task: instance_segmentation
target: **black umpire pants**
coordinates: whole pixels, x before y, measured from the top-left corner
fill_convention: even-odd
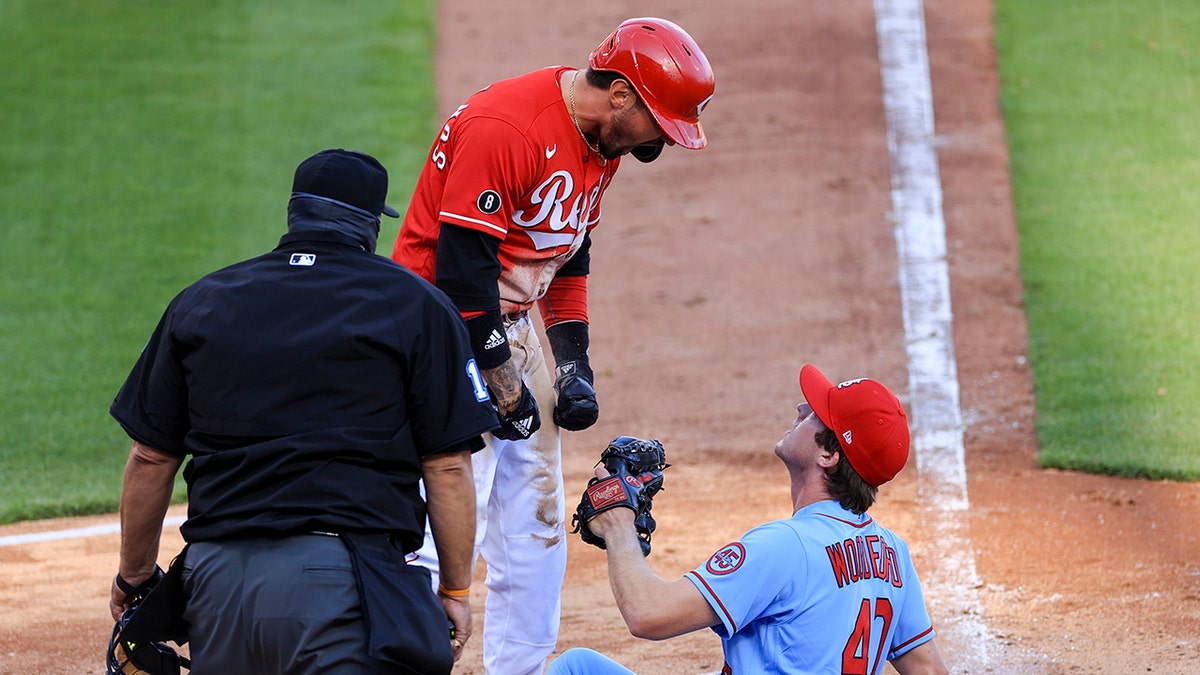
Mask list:
[[[366,631],[351,560],[343,542],[337,537],[313,534],[274,539],[192,543],[183,570],[184,587],[189,596],[184,616],[190,624],[191,675],[227,675],[231,673],[353,675],[383,671],[366,656]]]

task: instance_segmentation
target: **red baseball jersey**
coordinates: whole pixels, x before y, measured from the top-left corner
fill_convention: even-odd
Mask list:
[[[436,250],[441,222],[472,229],[501,239],[499,254],[502,270],[498,281],[502,314],[529,309],[547,293],[559,268],[577,252],[587,232],[599,222],[601,198],[621,160],[604,160],[590,150],[577,129],[560,91],[559,80],[568,67],[550,67],[494,83],[473,95],[450,116],[435,141],[420,176],[391,257],[430,281],[435,280]],[[571,297],[568,304],[578,316],[558,316],[555,320],[586,319],[586,297]],[[586,295],[586,284],[574,283],[566,294]]]

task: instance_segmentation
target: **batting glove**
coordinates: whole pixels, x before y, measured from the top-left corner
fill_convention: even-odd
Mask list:
[[[495,437],[510,441],[525,440],[531,437],[541,426],[541,421],[537,403],[528,387],[522,382],[521,398],[516,408],[511,411],[506,415],[500,414],[497,407],[497,414],[500,426],[492,432]],[[493,404],[495,400],[493,396]]]
[[[599,411],[595,392],[592,384],[593,373],[586,361],[568,361],[556,366],[556,381],[554,387],[557,394],[557,401],[553,413],[553,421],[561,428],[572,431],[578,431],[590,427],[597,421]]]

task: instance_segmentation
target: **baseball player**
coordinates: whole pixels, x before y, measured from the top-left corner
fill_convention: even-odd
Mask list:
[[[500,426],[488,438],[488,447],[473,457],[478,501],[477,548],[488,565],[483,664],[490,673],[540,673],[557,640],[561,589],[566,563],[560,429],[581,430],[594,424],[599,412],[589,360],[587,281],[592,231],[600,220],[602,198],[626,153],[648,163],[668,144],[699,150],[707,144],[699,116],[713,95],[715,77],[705,56],[684,29],[660,18],[625,20],[591,53],[587,70],[556,65],[497,82],[472,95],[448,119],[432,145],[391,256],[447,293],[465,318],[474,353],[495,405]],[[552,380],[529,312],[537,306],[556,365]],[[436,553],[428,540],[411,562],[437,570]],[[440,592],[466,596],[469,588],[442,588]]]
[[[903,406],[883,384],[865,378],[834,385],[811,364],[800,370],[800,386],[807,402],[797,405],[798,417],[773,450],[789,472],[794,513],[790,518],[760,525],[714,553],[708,560],[672,583],[660,578],[646,563],[630,507],[597,512],[587,523],[592,533],[604,538],[614,596],[632,635],[649,639],[663,639],[709,627],[722,638],[725,662],[722,674],[777,673],[836,673],[863,675],[881,673],[885,659],[902,675],[939,675],[948,673],[934,640],[934,632],[907,544],[867,514],[880,486],[895,476],[908,460],[909,431]],[[550,664],[547,675],[587,675],[634,672],[591,650],[572,648]],[[596,476],[608,475],[602,466]]]

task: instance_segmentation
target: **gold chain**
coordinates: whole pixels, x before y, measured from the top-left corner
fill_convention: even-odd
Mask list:
[[[588,140],[581,128],[577,117],[574,93],[576,80],[580,71],[576,70],[573,75],[569,88],[569,97],[571,117],[575,127],[589,149],[599,157],[600,151],[598,144],[593,146]]]

